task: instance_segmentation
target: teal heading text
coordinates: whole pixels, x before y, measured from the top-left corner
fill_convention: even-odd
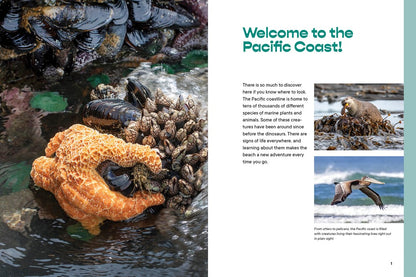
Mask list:
[[[275,52],[280,53],[293,51],[300,52],[334,52],[339,53],[343,51],[342,44],[342,39],[351,39],[353,36],[353,31],[348,29],[345,30],[338,27],[332,27],[327,30],[313,28],[309,31],[304,29],[300,30],[296,29],[292,30],[286,30],[282,29],[278,30],[267,27],[263,28],[255,27],[243,27],[243,30],[245,39],[243,42],[243,52],[254,52],[258,53],[267,52]]]

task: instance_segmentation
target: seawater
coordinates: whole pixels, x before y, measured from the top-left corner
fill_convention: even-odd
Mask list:
[[[314,219],[315,223],[403,223],[404,221],[403,212],[404,214],[404,207],[401,205],[386,205],[384,210],[380,210],[377,206],[343,206],[337,207],[326,205],[315,205],[314,210]]]

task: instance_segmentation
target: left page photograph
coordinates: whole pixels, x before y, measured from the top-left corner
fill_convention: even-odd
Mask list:
[[[109,276],[208,276],[208,0],[163,1],[151,0],[87,0],[69,1],[23,0],[0,0],[0,272],[6,276],[85,276],[99,273]]]

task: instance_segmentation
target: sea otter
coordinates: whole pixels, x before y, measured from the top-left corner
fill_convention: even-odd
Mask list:
[[[374,105],[368,102],[360,101],[356,99],[353,97],[346,97],[342,102],[343,107],[341,111],[341,115],[345,114],[345,110],[347,110],[347,114],[350,116],[363,119],[367,121],[376,122],[381,122],[383,119],[377,107]]]

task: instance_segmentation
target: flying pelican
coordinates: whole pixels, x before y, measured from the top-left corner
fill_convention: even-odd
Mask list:
[[[345,200],[351,193],[353,189],[359,189],[374,201],[374,203],[380,207],[380,209],[384,209],[384,205],[380,197],[376,192],[369,188],[370,183],[383,184],[384,183],[364,175],[361,179],[351,180],[340,182],[335,182],[335,193],[333,201],[332,200],[331,205],[337,204],[345,201]]]

